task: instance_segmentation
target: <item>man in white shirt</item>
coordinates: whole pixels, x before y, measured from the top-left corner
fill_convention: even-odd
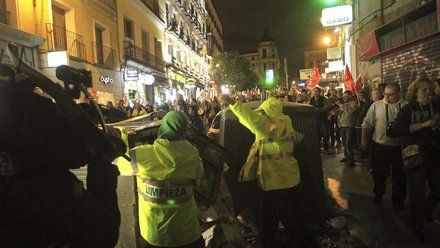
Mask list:
[[[362,136],[361,147],[365,152],[368,148],[369,138],[372,131],[372,145],[371,143],[374,186],[375,200],[375,204],[381,204],[386,188],[386,180],[389,175],[391,169],[392,181],[392,198],[393,204],[396,210],[405,210],[404,204],[404,200],[406,196],[406,188],[407,182],[403,166],[401,154],[401,147],[403,140],[400,138],[391,138],[386,135],[387,126],[392,124],[401,108],[407,104],[406,100],[401,99],[400,85],[393,83],[387,85],[384,91],[384,99],[374,102],[369,109],[362,125]]]

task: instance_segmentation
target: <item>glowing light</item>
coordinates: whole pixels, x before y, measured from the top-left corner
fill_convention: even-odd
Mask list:
[[[274,70],[272,69],[268,69],[270,70],[266,70],[265,84],[270,85],[272,85],[274,82]]]
[[[174,206],[176,203],[177,202],[173,199],[168,199],[166,202],[166,204],[170,206]]]
[[[329,45],[331,42],[331,38],[327,36],[323,38],[323,42],[325,45]]]
[[[68,61],[67,52],[65,51],[57,51],[53,52],[48,52],[47,55],[48,67],[56,67],[62,65],[68,65]]]

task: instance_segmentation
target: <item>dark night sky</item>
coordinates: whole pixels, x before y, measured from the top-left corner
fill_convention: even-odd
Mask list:
[[[223,26],[224,40],[225,49],[228,51],[235,50],[240,52],[255,49],[266,28],[269,29],[270,34],[274,38],[279,49],[281,63],[284,57],[287,57],[289,62],[289,76],[299,76],[299,69],[304,68],[304,51],[323,48],[320,42],[323,32],[320,20],[322,6],[321,4],[322,0],[214,0],[215,5]]]

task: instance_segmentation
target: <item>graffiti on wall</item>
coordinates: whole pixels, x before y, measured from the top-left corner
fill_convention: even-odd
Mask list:
[[[397,51],[382,57],[382,77],[385,83],[399,83],[404,94],[409,84],[419,77],[426,77],[430,79],[435,79],[440,78],[440,37],[438,36],[431,40],[416,44],[406,48],[400,49]]]

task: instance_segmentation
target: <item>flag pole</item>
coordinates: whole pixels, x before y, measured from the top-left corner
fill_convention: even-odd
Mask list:
[[[360,104],[360,102],[356,87],[356,83],[359,79],[361,76],[360,74],[353,83],[352,81],[353,85],[353,87],[357,98],[358,104],[359,106]]]

